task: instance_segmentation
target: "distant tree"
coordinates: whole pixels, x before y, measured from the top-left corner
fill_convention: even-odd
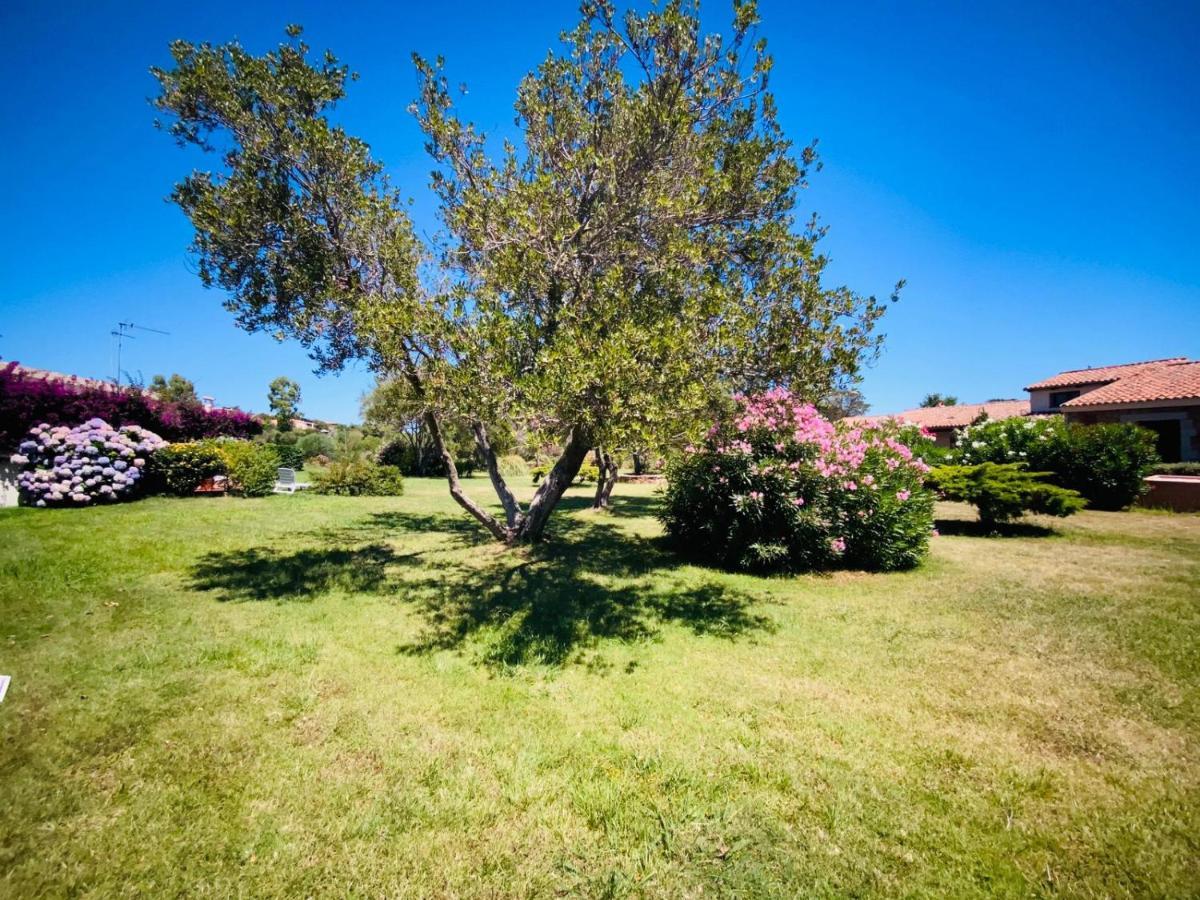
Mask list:
[[[958,402],[958,397],[951,395],[944,395],[936,392],[926,394],[919,406],[923,408],[928,408],[940,406],[955,406]]]
[[[154,375],[149,388],[150,393],[157,399],[166,402],[179,402],[198,403],[199,399],[193,382],[174,372],[169,379],[160,374]]]
[[[298,415],[301,396],[300,386],[292,380],[284,376],[280,376],[272,381],[269,386],[268,397],[269,408],[276,419],[277,429],[281,432],[291,431],[292,427],[292,419]]]
[[[304,455],[306,460],[320,455],[331,457],[336,450],[334,439],[328,435],[316,432],[311,432],[300,437],[297,441],[296,445]]]
[[[849,417],[863,415],[869,411],[869,405],[860,390],[853,388],[835,388],[826,394],[816,405],[817,409],[827,418],[831,420],[838,420]]]
[[[814,400],[877,353],[883,302],[821,282],[827,259],[817,248],[825,227],[795,220],[797,197],[818,163],[815,146],[797,146],[784,134],[768,84],[772,67],[753,0],[733,0],[731,23],[723,33],[706,33],[695,0],[667,0],[644,11],[619,11],[614,0],[584,0],[579,21],[518,85],[511,141],[491,141],[460,115],[441,61],[414,57],[420,92],[411,107],[435,166],[431,181],[444,228],[424,241],[412,224],[403,192],[390,182],[366,142],[346,133],[331,113],[353,75],[332,53],[311,56],[295,25],[279,48],[256,57],[238,44],[172,43],[172,67],[152,70],[162,89],[155,103],[177,142],[217,154],[218,163],[200,168],[175,187],[173,197],[191,220],[200,278],[223,289],[240,327],[300,339],[326,370],[360,358],[381,376],[408,381],[445,470],[452,498],[499,540],[512,544],[536,541],[592,448],[657,450],[702,434],[718,401],[731,392],[778,384]],[[560,447],[558,458],[527,504],[519,502],[500,471],[492,434],[503,424],[528,430]],[[444,434],[459,423],[468,427],[504,513],[498,516],[462,487]]]

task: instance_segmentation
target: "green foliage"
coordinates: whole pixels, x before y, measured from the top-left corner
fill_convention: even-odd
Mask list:
[[[291,442],[277,441],[271,445],[275,451],[278,467],[291,468],[298,471],[304,468],[306,457],[298,442]]]
[[[179,403],[179,402],[196,404],[200,402],[193,383],[177,373],[173,373],[169,379],[160,374],[154,375],[148,390],[157,399],[164,402]]]
[[[501,474],[506,478],[514,478],[525,477],[530,474],[530,468],[525,459],[516,454],[508,454],[498,458],[497,465]]]
[[[239,45],[172,43],[173,67],[152,70],[162,89],[155,102],[176,142],[220,153],[220,165],[192,172],[172,194],[193,224],[201,279],[228,292],[227,305],[243,328],[298,338],[326,370],[356,359],[404,377],[421,409],[449,422],[549,436],[563,447],[563,463],[574,469],[587,446],[633,447],[659,453],[678,434],[696,434],[723,402],[726,388],[787,385],[813,400],[854,375],[881,345],[875,327],[885,304],[821,282],[828,259],[817,248],[824,227],[795,221],[795,201],[818,162],[814,145],[797,148],[782,131],[768,84],[772,68],[753,3],[738,0],[726,35],[705,33],[696,7],[679,3],[621,16],[609,3],[586,3],[579,22],[517,88],[515,141],[498,144],[458,117],[441,61],[415,58],[421,93],[412,108],[436,168],[432,181],[445,228],[431,247],[421,246],[401,197],[365,144],[330,122],[331,108],[344,96],[349,70],[330,53],[311,60],[296,27],[276,50],[254,57]],[[471,510],[497,537],[536,539],[561,486],[548,479],[539,490],[538,517],[524,521],[511,510],[503,526],[479,506]],[[441,267],[441,278],[417,277],[423,259]]]
[[[594,463],[584,463],[580,467],[574,479],[575,484],[594,483],[599,479],[599,469]],[[529,468],[532,483],[536,485],[547,475],[554,464],[542,463]]]
[[[1090,507],[1103,510],[1118,510],[1130,506],[1147,488],[1144,478],[1159,459],[1156,448],[1156,436],[1152,431],[1128,423],[1107,423],[1085,426],[1071,423],[1067,428],[1067,439],[1061,462],[1055,470],[1056,481],[1081,493],[1088,501]]]
[[[293,430],[292,419],[297,416],[301,394],[300,386],[294,381],[284,376],[279,376],[270,383],[268,393],[268,404],[271,411],[275,416],[277,428],[282,432]]]
[[[1045,482],[1050,473],[1028,471],[1024,463],[998,463],[987,462],[975,465],[951,465],[936,467],[929,474],[929,483],[943,499],[968,503],[977,507],[981,523],[990,526],[1017,518],[1026,513],[1034,513],[1065,517],[1083,508],[1086,502],[1077,492]]]
[[[781,391],[741,401],[743,408],[734,421],[721,423],[701,448],[694,448],[670,461],[663,519],[671,543],[685,554],[722,567],[760,571],[804,571],[842,566],[876,570],[910,569],[924,557],[932,527],[932,495],[923,486],[924,465],[904,439],[925,440],[915,428],[902,429],[892,421],[865,428],[827,422],[813,407],[798,403]]]
[[[280,466],[279,447],[257,442],[237,440],[218,440],[214,445],[224,462],[232,491],[246,497],[259,497],[271,494],[277,479],[277,471]]]
[[[227,474],[227,463],[216,441],[195,442],[171,444],[153,454],[149,462],[149,477],[154,488],[179,496],[189,496],[206,480],[215,476]]]
[[[443,461],[425,432],[418,429],[416,433],[399,433],[383,441],[375,455],[375,462],[396,467],[407,477],[446,477]],[[465,455],[455,458],[455,466],[460,476],[468,477],[478,468],[476,460],[467,447]],[[462,445],[455,445],[457,450],[463,451]]]
[[[1150,474],[1171,475],[1200,476],[1200,462],[1178,462],[1176,463],[1159,463],[1150,467]]]
[[[869,405],[860,390],[850,387],[835,387],[829,391],[815,404],[818,410],[823,416],[832,421],[836,421],[844,418],[863,415],[869,411]]]
[[[988,462],[1000,463],[1023,462],[1033,470],[1047,472],[1052,483],[1077,491],[1085,497],[1092,508],[1114,510],[1128,506],[1145,490],[1144,477],[1157,460],[1154,433],[1132,424],[1114,423],[1093,425],[1067,424],[1061,416],[1038,416],[989,421],[963,429],[957,440],[955,462],[966,465]]]
[[[1060,464],[1066,442],[1066,424],[1062,416],[1013,417],[999,420],[989,420],[963,428],[957,436],[953,464],[972,465],[986,462],[1001,463],[1024,463],[1036,471],[1055,471]]]
[[[325,434],[313,432],[302,435],[298,438],[296,445],[305,460],[321,455],[332,456],[335,450],[335,444],[333,438]]]
[[[930,408],[940,406],[955,406],[958,402],[958,398],[953,395],[943,394],[935,392],[926,394],[918,406],[925,408]]]
[[[339,459],[332,462],[326,470],[313,476],[312,490],[319,494],[330,494],[348,496],[400,496],[403,492],[403,476],[399,469],[393,466],[382,465],[362,459]]]

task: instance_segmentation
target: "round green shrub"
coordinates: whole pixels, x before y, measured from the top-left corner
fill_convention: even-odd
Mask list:
[[[932,496],[922,483],[928,467],[918,454],[932,443],[925,434],[890,421],[863,425],[834,424],[784,390],[778,389],[760,395],[740,398],[733,420],[715,424],[702,447],[691,447],[669,463],[665,506],[661,517],[670,541],[679,551],[723,567],[761,571],[782,570],[800,571],[838,567],[891,570],[913,567],[924,557],[932,529]]]
[[[332,456],[335,450],[335,443],[332,437],[322,433],[314,432],[305,434],[296,440],[296,445],[305,460],[309,460],[321,455]]]
[[[1159,458],[1156,449],[1156,436],[1152,431],[1127,423],[1106,423],[1093,425],[1070,424],[1067,428],[1063,455],[1058,467],[1053,469],[1055,482],[1066,488],[1076,490],[1086,498],[1091,508],[1103,510],[1119,510],[1128,507],[1147,489],[1144,479]]]
[[[399,469],[393,466],[382,465],[362,459],[334,460],[327,469],[314,477],[312,490],[316,493],[349,496],[400,496],[403,492],[403,477]]]
[[[298,471],[303,469],[306,457],[299,443],[272,443],[271,445],[275,451],[278,467],[290,468]]]
[[[216,441],[216,446],[224,461],[231,488],[234,492],[247,497],[259,497],[271,494],[274,488],[280,463],[278,448],[272,445],[239,440]]]
[[[225,459],[215,442],[202,441],[171,444],[155,452],[149,461],[149,478],[154,489],[179,496],[190,496],[205,480],[228,473]]]
[[[524,477],[530,475],[530,469],[526,460],[516,453],[501,456],[497,461],[497,466],[502,476],[507,479],[511,478]]]

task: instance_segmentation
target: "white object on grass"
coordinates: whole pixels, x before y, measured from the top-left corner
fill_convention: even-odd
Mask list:
[[[4,675],[0,675],[0,702],[2,702],[4,698],[10,682],[11,680],[11,676]]]

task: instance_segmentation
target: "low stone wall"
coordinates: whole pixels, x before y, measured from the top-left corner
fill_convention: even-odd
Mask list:
[[[1200,476],[1164,475],[1155,475],[1145,478],[1150,490],[1138,500],[1138,506],[1149,508],[1163,508],[1183,512],[1200,512]]]
[[[18,467],[8,463],[0,464],[0,508],[18,506],[17,478],[20,470]]]
[[[650,484],[663,483],[667,480],[663,474],[645,474],[641,475],[625,474],[619,474],[617,479],[619,483],[646,483]]]

